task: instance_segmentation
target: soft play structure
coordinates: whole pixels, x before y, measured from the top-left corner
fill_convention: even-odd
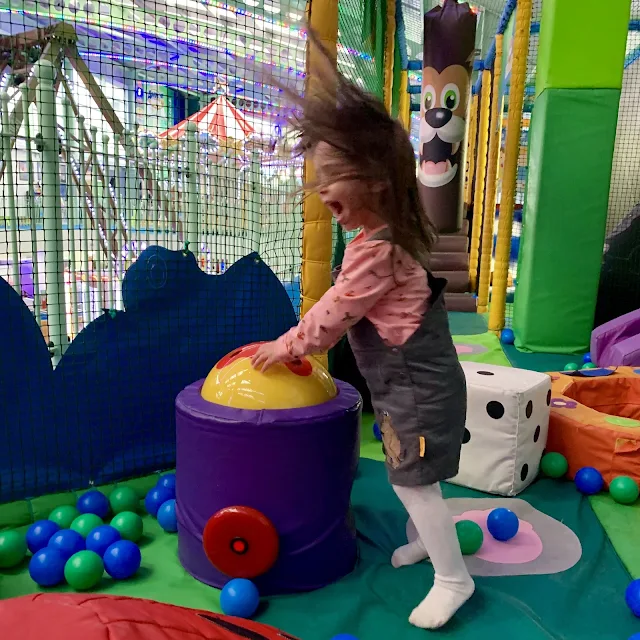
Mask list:
[[[592,467],[599,470],[607,484],[617,476],[628,476],[640,483],[640,369],[628,367],[588,370],[570,375],[563,373],[552,373],[551,409],[547,450],[564,454],[569,464],[569,474],[572,478],[578,470],[584,467]]]
[[[350,512],[350,496],[358,462],[358,434],[362,402],[356,389],[345,383],[333,381],[325,369],[311,357],[276,366],[265,375],[252,368],[250,359],[258,345],[248,345],[229,354],[215,365],[207,377],[185,388],[176,399],[176,412],[179,557],[186,570],[198,580],[221,589],[229,578],[255,578],[262,595],[283,594],[317,589],[337,580],[352,571],[357,557],[355,530]]]
[[[183,640],[188,637],[198,640],[296,640],[293,636],[272,627],[257,622],[216,614],[208,611],[179,607],[143,599],[101,595],[59,594],[38,594],[7,600],[0,600],[0,632],[4,640],[24,640],[28,638],[45,637],[49,640],[112,640],[156,640],[160,638],[167,640]]]
[[[600,366],[640,366],[640,308],[597,327],[592,333],[591,340],[591,359]]]

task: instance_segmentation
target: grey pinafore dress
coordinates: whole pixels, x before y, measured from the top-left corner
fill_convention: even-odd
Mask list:
[[[348,332],[348,338],[359,368],[370,390],[375,414],[381,431],[389,479],[392,484],[403,486],[422,486],[449,479],[457,474],[466,418],[466,384],[449,329],[448,318],[443,299],[446,280],[435,277],[427,270],[428,282],[432,292],[430,302],[419,329],[401,346],[387,346],[380,337],[373,324],[365,317]],[[387,239],[386,230],[370,239]]]

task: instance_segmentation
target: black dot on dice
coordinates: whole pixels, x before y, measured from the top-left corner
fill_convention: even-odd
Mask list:
[[[536,428],[534,435],[534,443],[537,443],[539,439],[541,431],[541,428],[539,424]]]
[[[463,436],[462,443],[465,444],[469,442],[471,438],[471,435],[469,430],[465,428]]]
[[[505,411],[504,407],[501,402],[495,401],[490,401],[486,407],[487,412],[490,417],[494,419],[500,419],[504,415]]]
[[[478,371],[477,373],[480,375],[487,376],[491,376],[496,375],[492,372],[486,371]]]
[[[550,404],[551,400],[551,390],[549,390],[547,394],[547,400],[546,398],[547,406],[551,405]]]
[[[527,403],[526,410],[526,416],[528,420],[531,416],[533,411],[533,405],[532,401],[530,401]]]
[[[521,481],[525,481],[528,475],[528,473],[529,469],[528,464],[525,463],[522,468],[520,473]]]

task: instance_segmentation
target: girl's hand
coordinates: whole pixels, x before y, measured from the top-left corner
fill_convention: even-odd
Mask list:
[[[252,358],[251,363],[254,368],[264,373],[272,366],[278,363],[284,362],[288,359],[282,355],[277,348],[275,341],[262,344]]]

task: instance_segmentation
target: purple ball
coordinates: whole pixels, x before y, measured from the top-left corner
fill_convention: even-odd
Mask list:
[[[161,505],[175,497],[175,493],[164,487],[159,487],[157,486],[148,492],[145,498],[145,507],[148,513],[154,517],[156,517],[159,509]]]
[[[103,525],[97,527],[90,532],[86,539],[86,549],[94,552],[102,558],[109,547],[114,543],[121,539],[121,535],[119,531],[110,525]]]
[[[55,533],[59,531],[60,527],[55,522],[48,520],[40,520],[31,525],[27,531],[26,536],[26,540],[29,551],[34,554],[47,546],[50,540]]]
[[[110,506],[108,498],[101,492],[97,490],[90,490],[79,497],[76,505],[78,510],[81,514],[85,514],[89,513],[97,515],[103,520],[109,512]]]
[[[59,531],[49,540],[48,547],[54,548],[59,551],[65,562],[74,554],[85,549],[86,548],[85,539],[76,531],[69,529]]]

